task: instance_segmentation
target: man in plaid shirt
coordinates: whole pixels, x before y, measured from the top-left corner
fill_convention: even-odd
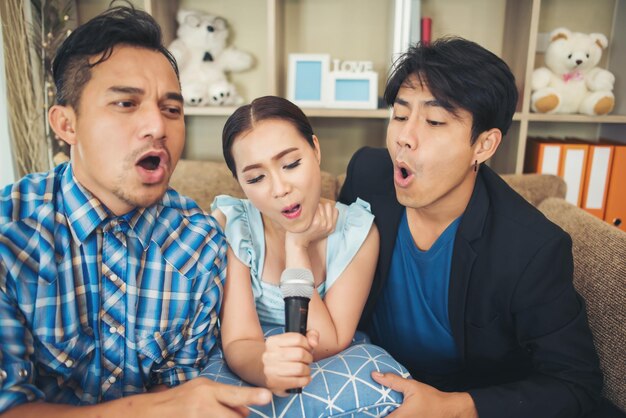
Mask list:
[[[58,103],[50,109],[49,120],[56,135],[71,146],[71,161],[47,173],[31,174],[0,191],[0,411],[3,417],[136,416],[245,416],[246,405],[268,403],[271,394],[263,389],[230,387],[199,377],[217,337],[217,321],[225,273],[226,240],[215,221],[190,200],[167,188],[169,180],[183,149],[185,132],[183,106],[176,62],[162,45],[160,28],[148,14],[126,7],[113,8],[75,30],[60,47],[53,65]]]

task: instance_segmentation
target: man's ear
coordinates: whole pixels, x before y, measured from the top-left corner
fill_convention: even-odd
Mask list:
[[[502,134],[500,130],[496,128],[494,128],[480,134],[474,146],[474,160],[477,160],[479,164],[484,162],[493,156],[500,144],[502,139]]]
[[[71,146],[76,144],[76,135],[75,131],[76,121],[76,114],[71,106],[54,105],[49,109],[48,116],[50,125],[58,138],[59,138]]]

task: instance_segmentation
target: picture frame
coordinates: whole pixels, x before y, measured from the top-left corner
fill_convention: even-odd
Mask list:
[[[327,90],[325,87],[328,81],[330,58],[330,54],[289,54],[288,81],[287,98],[294,103],[302,107],[325,107],[327,99]]]
[[[376,109],[378,106],[378,76],[376,72],[356,72],[336,71],[329,74],[327,99],[327,107],[331,108],[352,109]]]

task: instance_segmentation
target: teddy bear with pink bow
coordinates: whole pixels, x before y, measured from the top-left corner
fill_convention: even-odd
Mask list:
[[[608,42],[606,36],[600,33],[585,34],[571,31],[565,28],[557,28],[550,33],[550,41],[545,54],[545,67],[535,69],[532,75],[531,109],[535,112],[564,114],[579,113],[590,115],[602,115],[610,113],[614,109],[615,99],[613,93],[615,78],[612,73],[597,66],[601,58],[603,49],[607,48]]]

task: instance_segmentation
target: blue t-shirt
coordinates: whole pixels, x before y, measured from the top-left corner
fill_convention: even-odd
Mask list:
[[[377,343],[385,342],[384,346],[392,356],[414,373],[419,372],[435,375],[442,375],[457,372],[460,368],[460,358],[452,335],[448,313],[448,295],[451,261],[455,236],[461,217],[452,222],[427,251],[420,250],[415,244],[411,235],[405,210],[399,229],[393,253],[388,279],[382,294],[376,305],[373,317],[372,340]]]

